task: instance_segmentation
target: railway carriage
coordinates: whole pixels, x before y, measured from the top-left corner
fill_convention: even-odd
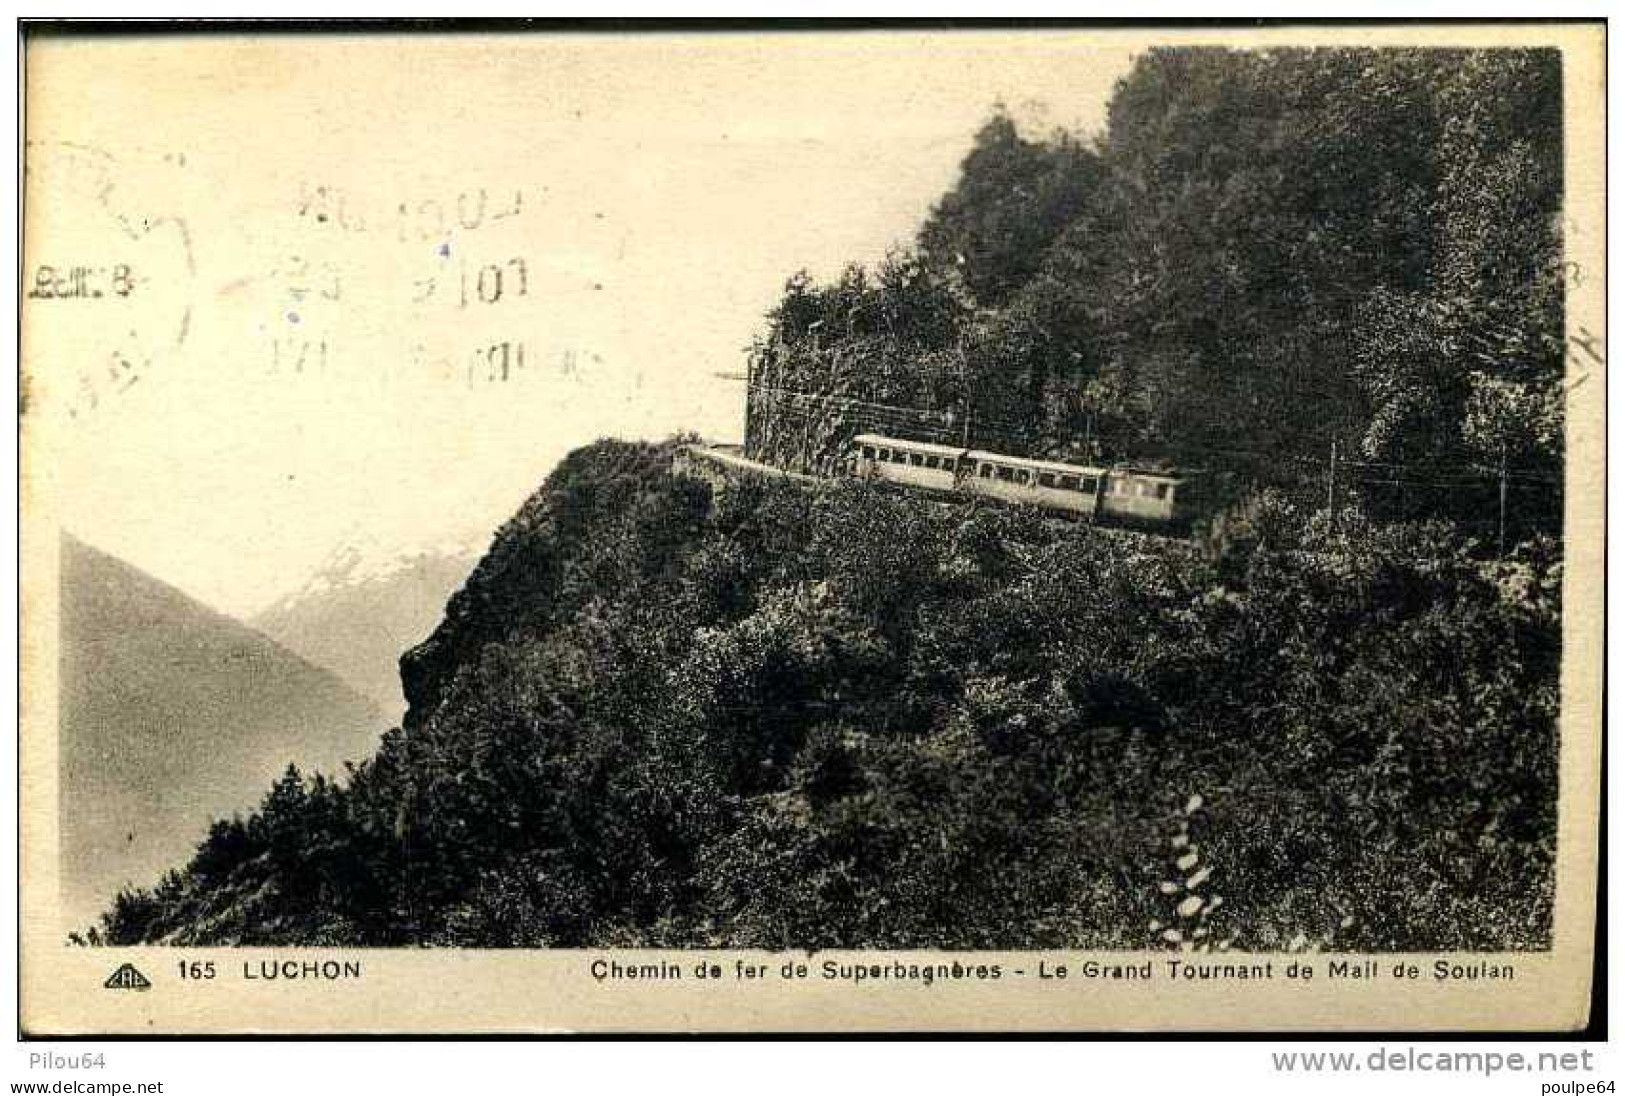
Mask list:
[[[969,494],[1097,519],[1108,518],[1135,524],[1174,526],[1184,524],[1194,515],[1198,498],[1192,479],[1182,474],[1116,467],[1104,468],[1038,460],[864,433],[853,438],[851,467],[859,477],[945,492]]]
[[[855,471],[860,476],[935,490],[952,491],[959,489],[962,463],[967,451],[947,446],[874,435],[861,435],[854,439],[856,460]]]

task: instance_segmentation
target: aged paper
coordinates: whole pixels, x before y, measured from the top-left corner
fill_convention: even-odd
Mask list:
[[[989,31],[34,35],[27,42],[21,402],[21,1024],[29,1034],[671,1031],[1579,1030],[1590,1014],[1600,791],[1604,438],[1603,29],[1537,24]]]

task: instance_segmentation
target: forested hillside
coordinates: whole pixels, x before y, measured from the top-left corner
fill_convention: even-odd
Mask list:
[[[1148,52],[1119,86],[1100,137],[1024,135],[1008,115],[996,114],[978,134],[958,181],[919,230],[917,246],[871,271],[853,266],[831,285],[796,276],[754,347],[747,447],[753,456],[797,469],[830,469],[854,430],[870,429],[1032,455],[1169,463],[1223,472],[1240,494],[1257,481],[1324,494],[1334,444],[1341,455],[1339,493],[1377,517],[1449,516],[1494,539],[1502,469],[1509,483],[1511,539],[1556,527],[1561,510],[1563,332],[1561,74],[1556,51],[1163,49]]]
[[[929,505],[841,481],[819,487],[751,480],[723,489],[667,473],[670,450],[607,441],[572,455],[505,528],[430,640],[402,664],[412,706],[403,727],[343,782],[288,774],[253,818],[221,822],[191,865],[153,892],[125,896],[100,931],[110,942],[551,945],[1155,946],[1171,931],[1222,947],[1511,948],[1543,946],[1551,923],[1559,571],[1549,552],[1475,562],[1444,526],[1371,526],[1350,512],[1337,527],[1272,501],[1210,546],[1137,537],[1007,510]]]

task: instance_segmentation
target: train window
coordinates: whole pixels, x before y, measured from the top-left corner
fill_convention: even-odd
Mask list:
[[[1169,486],[1166,484],[1159,484],[1156,488],[1156,497],[1159,499],[1167,499],[1169,492]]]
[[[1085,493],[1094,494],[1097,490],[1097,482],[1094,478],[1084,477],[1079,482],[1078,489]]]
[[[871,446],[866,445],[862,447],[862,455],[865,460],[873,460],[875,457],[875,449]]]
[[[1010,482],[1014,477],[1014,470],[1007,466],[997,466],[996,474],[998,479],[1005,482]]]
[[[978,478],[985,479],[991,478],[992,474],[992,469],[990,465],[984,464],[979,464],[977,468],[977,474]]]
[[[1041,487],[1052,488],[1056,487],[1056,478],[1053,473],[1045,472],[1039,473],[1039,483]]]

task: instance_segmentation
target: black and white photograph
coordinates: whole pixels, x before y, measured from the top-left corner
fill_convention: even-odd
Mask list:
[[[389,962],[545,962],[559,994],[502,1024],[684,1031],[686,1011],[572,1019],[577,997],[692,992],[695,977],[816,983],[821,1026],[885,1029],[974,1025],[950,995],[989,1002],[991,1027],[1338,1026],[1377,1028],[1585,1027],[1591,994],[1602,726],[1602,31],[1596,24],[1410,27],[636,30],[85,34],[45,27],[25,41],[21,398],[24,968],[88,972],[37,990],[36,1023],[59,1030],[239,1030],[258,982],[369,994]],[[708,1004],[722,1029],[811,1024],[792,999],[757,1020],[739,992]],[[1099,987],[999,1014],[1000,995],[1041,998],[1054,974]],[[1294,1006],[1290,970],[1313,972],[1314,1008]],[[1204,996],[1206,1012],[1157,1010],[1161,993]],[[211,1022],[192,979],[234,995]],[[1231,994],[1262,994],[1256,1015],[1211,1011]],[[299,1006],[284,996],[265,1024],[300,1031]]]

